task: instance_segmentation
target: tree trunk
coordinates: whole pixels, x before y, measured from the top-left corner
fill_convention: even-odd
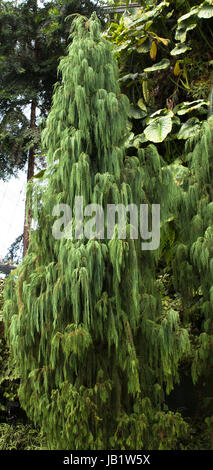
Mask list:
[[[23,256],[25,256],[27,250],[29,245],[29,239],[30,227],[32,212],[32,211],[31,207],[33,202],[26,199],[30,196],[26,196],[25,209],[25,220],[24,224],[23,245]],[[35,147],[33,146],[32,146],[29,151],[28,165],[27,178],[27,184],[33,176],[34,174]],[[36,110],[37,102],[36,98],[33,98],[31,105],[30,130],[31,128],[31,130],[35,129],[36,125]],[[27,211],[27,207],[29,208]]]
[[[23,258],[27,251],[29,245],[30,229],[31,220],[32,214],[32,197],[26,194],[25,209],[25,220],[24,224],[23,243]],[[27,184],[34,175],[35,148],[34,144],[29,151],[28,165],[27,178]],[[35,96],[32,100],[31,105],[30,128],[33,132],[36,126],[36,115],[37,99]],[[39,42],[37,37],[35,37],[35,45],[34,52],[35,60],[38,61],[38,42]],[[35,15],[37,14],[37,0],[34,0],[33,10]]]

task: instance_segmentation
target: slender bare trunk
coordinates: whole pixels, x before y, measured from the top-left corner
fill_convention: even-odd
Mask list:
[[[25,256],[27,250],[29,245],[30,226],[32,213],[32,201],[27,200],[27,196],[26,195],[25,210],[25,220],[24,224],[23,245],[23,256]],[[28,163],[27,180],[27,184],[33,176],[34,174],[34,170],[35,150],[35,146],[31,147],[29,151]],[[31,130],[35,129],[36,125],[36,111],[37,101],[35,97],[32,101],[31,106],[30,127]],[[28,206],[28,211],[27,209]]]
[[[23,243],[23,258],[27,251],[29,245],[30,233],[30,229],[32,214],[32,200],[28,200],[32,196],[26,195],[25,210],[25,220],[24,224]],[[28,163],[27,180],[27,184],[34,175],[35,151],[35,146],[33,145],[29,151]],[[32,100],[31,105],[30,128],[33,131],[36,127],[36,115],[37,99],[35,96]],[[39,41],[37,37],[35,37],[35,43],[34,54],[36,62],[38,59],[38,51]],[[34,0],[34,14],[37,15],[37,0]]]

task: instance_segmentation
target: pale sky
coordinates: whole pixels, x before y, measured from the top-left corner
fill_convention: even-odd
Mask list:
[[[23,171],[18,173],[18,178],[11,178],[8,182],[4,182],[0,179],[0,258],[5,256],[10,245],[14,242],[16,238],[23,233],[24,220],[25,204],[26,172]]]

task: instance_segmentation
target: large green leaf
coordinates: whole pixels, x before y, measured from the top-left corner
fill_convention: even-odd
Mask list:
[[[184,53],[188,50],[189,50],[193,49],[187,45],[183,43],[178,43],[174,49],[171,49],[173,50],[169,53],[173,56],[179,55]]]
[[[167,69],[169,67],[170,63],[171,62],[167,59],[162,59],[161,61],[157,63],[152,66],[145,69],[144,68],[144,72],[154,72],[160,70]]]
[[[166,109],[168,108],[162,108],[164,109],[160,109],[151,114],[146,120],[146,125],[150,124],[152,122],[157,118],[166,116],[172,118],[174,115],[173,111]]]
[[[178,24],[181,23],[186,22],[193,17],[198,14],[199,9],[198,7],[194,7],[186,14],[181,16],[178,20]]]
[[[147,139],[151,141],[156,143],[158,142],[162,142],[166,137],[168,135],[172,128],[172,121],[171,117],[167,116],[163,116],[155,119],[149,124],[147,128],[145,128],[144,133]]]
[[[129,111],[128,116],[131,118],[137,119],[141,119],[145,117],[147,115],[147,111],[143,110],[138,106],[131,105]]]
[[[196,28],[197,24],[198,23],[194,22],[192,23],[188,23],[190,24],[184,23],[180,23],[182,24],[178,25],[175,35],[175,39],[181,42],[181,43],[185,42],[187,34],[187,32]]]
[[[177,138],[186,140],[187,139],[194,136],[196,134],[200,127],[200,122],[198,118],[192,118],[188,120],[183,124],[182,125],[177,135]]]
[[[207,19],[213,17],[213,5],[209,3],[211,2],[205,1],[202,5],[198,13],[198,17]]]
[[[128,148],[133,147],[138,148],[142,145],[140,144],[147,142],[147,139],[144,133],[140,134],[135,136],[133,132],[131,132],[127,139],[125,143],[125,147]]]
[[[140,98],[137,103],[141,110],[147,112],[147,108],[142,98]]]
[[[174,113],[176,113],[179,115],[183,115],[200,108],[203,106],[208,106],[209,103],[206,101],[201,99],[191,102],[185,102],[181,103],[174,108]]]
[[[119,52],[127,48],[128,48],[129,44],[130,46],[131,40],[128,40],[124,42],[123,43],[116,47],[115,51],[118,52]]]
[[[147,139],[144,133],[137,135],[134,142],[134,146],[139,147],[141,143],[143,143],[147,142]]]
[[[193,7],[188,13],[182,16],[178,19],[178,26],[176,30],[175,37],[175,39],[181,42],[181,43],[185,42],[186,38],[187,32],[194,29],[197,25],[197,20],[198,20],[197,16],[199,9],[198,7]]]
[[[177,185],[178,184],[180,187],[184,182],[184,180],[188,177],[189,173],[189,169],[187,167],[183,166],[181,161],[178,158],[173,164],[169,165],[169,167],[172,173],[174,179]]]
[[[124,81],[135,80],[138,76],[142,75],[137,73],[133,74],[131,73],[126,75],[125,75],[118,80],[121,82],[126,82]]]
[[[147,7],[145,12],[144,12],[140,9],[136,10],[135,15],[135,19],[133,22],[134,28],[137,24],[146,23],[147,25],[148,20],[149,20],[153,21],[154,17],[158,16],[162,11],[164,8],[169,6],[169,2],[164,1],[162,2],[161,2],[152,9],[148,10]]]
[[[150,51],[151,43],[151,39],[149,38],[145,38],[144,42],[141,42],[143,43],[136,48],[138,49],[136,49],[138,53],[146,53]]]

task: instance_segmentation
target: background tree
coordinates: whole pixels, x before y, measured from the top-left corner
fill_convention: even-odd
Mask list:
[[[63,1],[49,2],[38,5],[37,0],[27,0],[14,6],[11,2],[1,2],[0,9],[0,24],[1,28],[0,39],[0,53],[1,57],[0,68],[1,72],[0,85],[0,130],[1,134],[0,149],[0,176],[5,178],[9,175],[16,173],[17,169],[22,169],[27,161],[27,182],[34,176],[35,156],[37,163],[43,162],[40,150],[40,131],[38,127],[38,118],[45,118],[51,105],[53,86],[57,79],[57,68],[59,59],[66,49],[70,23],[72,18],[66,23],[65,18],[72,13],[80,13],[89,14],[95,10],[101,11],[94,4],[87,0],[83,3],[78,1]],[[29,230],[31,215],[31,202],[28,201],[28,212],[26,211],[24,234],[24,255],[29,243]]]
[[[10,246],[6,254],[5,259],[8,259],[9,262],[14,264],[18,264],[21,262],[23,253],[23,234],[22,234],[18,236]]]

